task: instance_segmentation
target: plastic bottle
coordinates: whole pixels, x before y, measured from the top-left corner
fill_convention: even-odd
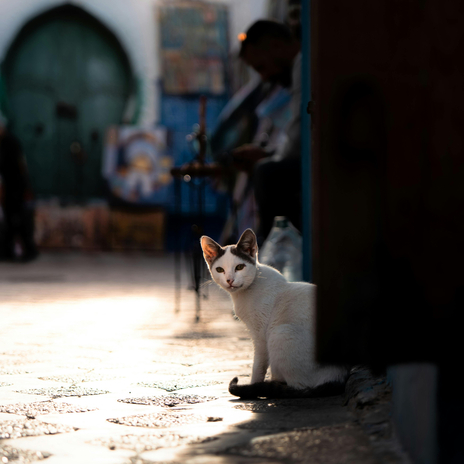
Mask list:
[[[274,219],[274,224],[259,253],[259,261],[264,264],[270,265],[282,273],[287,280],[293,282],[302,280],[302,239],[300,234],[285,216],[276,216]]]

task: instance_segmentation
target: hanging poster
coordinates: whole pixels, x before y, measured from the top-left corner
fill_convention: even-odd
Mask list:
[[[213,4],[197,1],[182,1],[171,1],[159,7],[159,16],[161,52],[162,85],[164,93],[174,95],[179,95],[203,93],[218,95],[226,93],[226,66],[228,51],[228,44],[227,7],[223,5]]]
[[[106,143],[104,151],[102,175],[107,181],[110,194],[115,197],[133,204],[164,205],[169,201],[169,184],[173,181],[169,171],[173,164],[172,158],[166,154],[167,142],[167,131],[164,127],[148,130],[132,126],[124,126],[120,127],[112,126],[107,131]]]

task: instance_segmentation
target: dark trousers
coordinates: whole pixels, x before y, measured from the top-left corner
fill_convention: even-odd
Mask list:
[[[3,258],[11,259],[15,257],[15,239],[19,239],[23,248],[23,254],[22,258],[34,258],[37,254],[37,248],[34,241],[34,209],[25,205],[3,205],[4,223],[2,250],[1,250]]]
[[[253,175],[254,191],[258,209],[259,221],[259,228],[257,232],[259,246],[266,239],[273,225],[273,220],[275,216],[286,216],[295,227],[301,231],[301,163],[299,159],[287,159],[276,161],[270,159],[266,159],[259,162],[255,167]]]

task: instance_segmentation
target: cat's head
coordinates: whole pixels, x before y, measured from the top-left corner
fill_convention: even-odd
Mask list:
[[[224,289],[230,293],[244,290],[250,286],[256,277],[257,269],[257,256],[258,248],[255,233],[250,229],[246,229],[237,244],[222,247],[208,236],[201,236],[201,243],[204,257],[209,267],[213,280]]]

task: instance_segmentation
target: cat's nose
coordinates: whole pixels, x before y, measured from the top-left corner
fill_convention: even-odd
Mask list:
[[[233,284],[234,280],[235,279],[227,279],[227,283],[231,286]]]

